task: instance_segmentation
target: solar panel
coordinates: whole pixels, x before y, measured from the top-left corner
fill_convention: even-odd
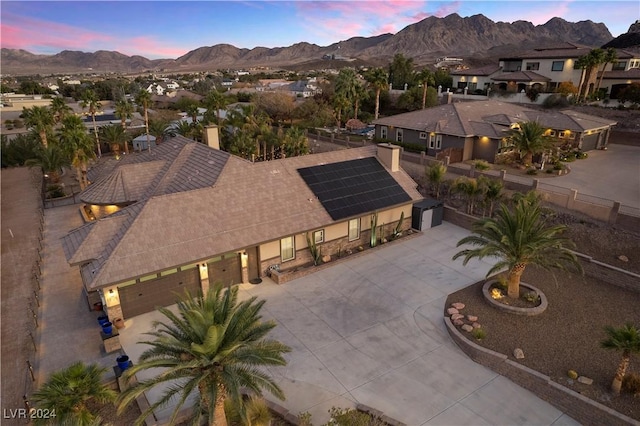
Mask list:
[[[411,198],[382,165],[373,157],[359,159],[298,169],[299,174],[321,203],[333,220],[337,220],[377,210],[411,200]]]

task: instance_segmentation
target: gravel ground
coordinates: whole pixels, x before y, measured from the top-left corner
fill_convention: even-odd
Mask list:
[[[640,401],[628,394],[615,397],[608,390],[621,357],[619,353],[600,348],[599,343],[605,336],[604,327],[608,325],[618,327],[629,321],[640,326],[640,294],[605,283],[589,277],[557,271],[553,273],[529,266],[522,280],[541,289],[548,297],[549,307],[543,314],[533,317],[524,317],[501,312],[490,306],[482,297],[482,281],[450,295],[447,300],[447,306],[454,302],[463,302],[466,306],[463,313],[479,316],[479,322],[488,335],[478,344],[508,356],[514,361],[513,350],[520,347],[526,356],[522,364],[549,376],[555,381],[637,420],[640,420]],[[571,369],[594,380],[591,386],[570,381],[566,373]],[[636,356],[631,360],[630,371],[640,374],[640,357]]]

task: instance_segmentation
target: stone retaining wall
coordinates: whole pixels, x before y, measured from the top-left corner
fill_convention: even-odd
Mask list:
[[[511,360],[507,356],[475,344],[464,336],[452,323],[449,317],[444,317],[444,321],[449,334],[463,352],[476,362],[489,368],[535,394],[540,398],[550,403],[582,424],[587,426],[592,425],[597,426],[606,425],[611,426],[640,425],[640,423],[631,418],[586,397],[553,381],[547,376]]]

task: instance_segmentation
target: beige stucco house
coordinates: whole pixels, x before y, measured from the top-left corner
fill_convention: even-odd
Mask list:
[[[253,163],[216,149],[216,132],[208,128],[209,146],[178,136],[165,141],[148,152],[135,153],[103,162],[88,174],[92,183],[80,196],[83,201],[94,208],[97,218],[65,236],[63,244],[68,262],[78,267],[91,305],[95,301],[102,300],[111,319],[132,317],[175,302],[177,292],[205,290],[216,280],[228,285],[258,280],[274,268],[284,271],[312,262],[306,236],[312,237],[324,255],[334,256],[369,242],[371,215],[378,214],[378,224],[385,224],[385,232],[390,233],[404,212],[403,230],[410,228],[413,203],[422,199],[413,180],[399,167],[399,148],[388,144]]]

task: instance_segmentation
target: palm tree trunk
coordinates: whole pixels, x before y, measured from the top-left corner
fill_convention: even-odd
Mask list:
[[[47,148],[48,144],[47,138],[46,131],[41,131],[39,134],[41,140],[43,144],[44,148]]]
[[[508,290],[507,294],[509,298],[515,299],[519,298],[519,288],[520,284],[521,276],[525,269],[526,265],[522,263],[518,263],[509,271],[508,276]]]
[[[125,154],[129,154],[129,152],[128,141],[126,140],[126,136],[125,134],[124,148]],[[121,120],[123,129],[126,133],[126,119],[122,119],[124,120]]]
[[[97,127],[95,119],[95,114],[96,113],[92,114],[93,127],[97,145],[98,153],[98,157],[101,157],[101,150],[99,138],[98,134]]]
[[[426,101],[427,87],[426,82],[423,87],[422,105],[422,109],[425,109],[426,103]]]
[[[622,357],[621,361],[618,366],[611,386],[611,390],[617,395],[619,395],[621,391],[621,386],[627,370],[629,364],[630,358],[630,354],[625,350]]]
[[[224,399],[219,398],[216,404],[213,418],[208,420],[211,426],[227,426],[226,414],[224,410]]]
[[[84,188],[84,183],[82,174],[82,170],[79,164],[76,168],[76,173],[78,182],[80,186],[80,189],[83,190]]]
[[[379,116],[379,107],[380,95],[381,89],[378,88],[376,91],[375,113],[375,117],[373,117],[377,120]]]

